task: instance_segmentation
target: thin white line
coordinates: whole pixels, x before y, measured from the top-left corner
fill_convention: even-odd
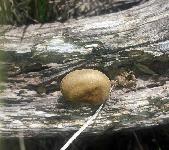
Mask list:
[[[75,133],[74,134],[66,143],[60,150],[66,150],[73,141],[86,129],[89,125],[93,123],[93,121],[97,116],[101,110],[103,106],[103,103],[97,110],[94,115],[90,117],[88,121]]]
[[[19,134],[19,142],[20,150],[26,150],[24,139],[23,133],[22,130]]]

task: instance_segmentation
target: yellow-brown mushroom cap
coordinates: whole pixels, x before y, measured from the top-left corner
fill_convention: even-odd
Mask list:
[[[103,103],[107,98],[108,100],[111,84],[109,78],[104,74],[101,72],[97,70],[89,69],[84,69],[80,70],[76,70],[72,72],[71,72],[64,77],[61,82],[61,91],[66,100],[68,100],[74,102],[78,102],[95,104],[99,104]]]

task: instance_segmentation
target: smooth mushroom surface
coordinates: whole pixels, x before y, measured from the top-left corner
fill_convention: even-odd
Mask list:
[[[72,72],[71,72],[64,77],[61,82],[61,91],[65,99],[72,102],[78,102],[94,104],[99,104],[103,103],[107,98],[108,100],[111,84],[111,83],[109,79],[106,75],[101,72],[97,70],[89,69],[84,69],[80,70],[76,70]]]

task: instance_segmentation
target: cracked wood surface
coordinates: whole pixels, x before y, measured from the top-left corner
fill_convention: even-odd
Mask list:
[[[93,113],[97,110],[98,106],[70,104],[65,101],[60,93],[59,86],[60,79],[67,73],[78,68],[95,68],[101,70],[113,81],[120,71],[132,71],[136,78],[136,87],[115,87],[111,89],[110,97],[106,102],[104,107],[92,126],[88,127],[85,133],[95,133],[112,132],[116,130],[136,128],[142,128],[161,124],[168,123],[169,111],[169,30],[169,2],[166,0],[150,0],[150,1],[128,10],[112,14],[94,17],[78,20],[71,20],[65,23],[53,23],[41,25],[34,25],[18,27],[4,26],[0,28],[1,33],[0,42],[1,53],[6,56],[6,61],[5,65],[8,71],[8,77],[7,82],[3,84],[6,87],[1,95],[0,120],[0,131],[1,135],[6,137],[19,136],[21,131],[25,137],[40,135],[46,136],[64,132],[71,132],[80,128]]]

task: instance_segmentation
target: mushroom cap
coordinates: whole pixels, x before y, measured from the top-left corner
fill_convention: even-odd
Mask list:
[[[61,91],[65,99],[72,102],[78,102],[94,104],[99,104],[103,103],[107,98],[108,100],[111,84],[111,83],[109,79],[106,75],[101,72],[97,70],[89,69],[84,69],[80,70],[76,70],[72,72],[71,72],[64,77],[61,82]]]

